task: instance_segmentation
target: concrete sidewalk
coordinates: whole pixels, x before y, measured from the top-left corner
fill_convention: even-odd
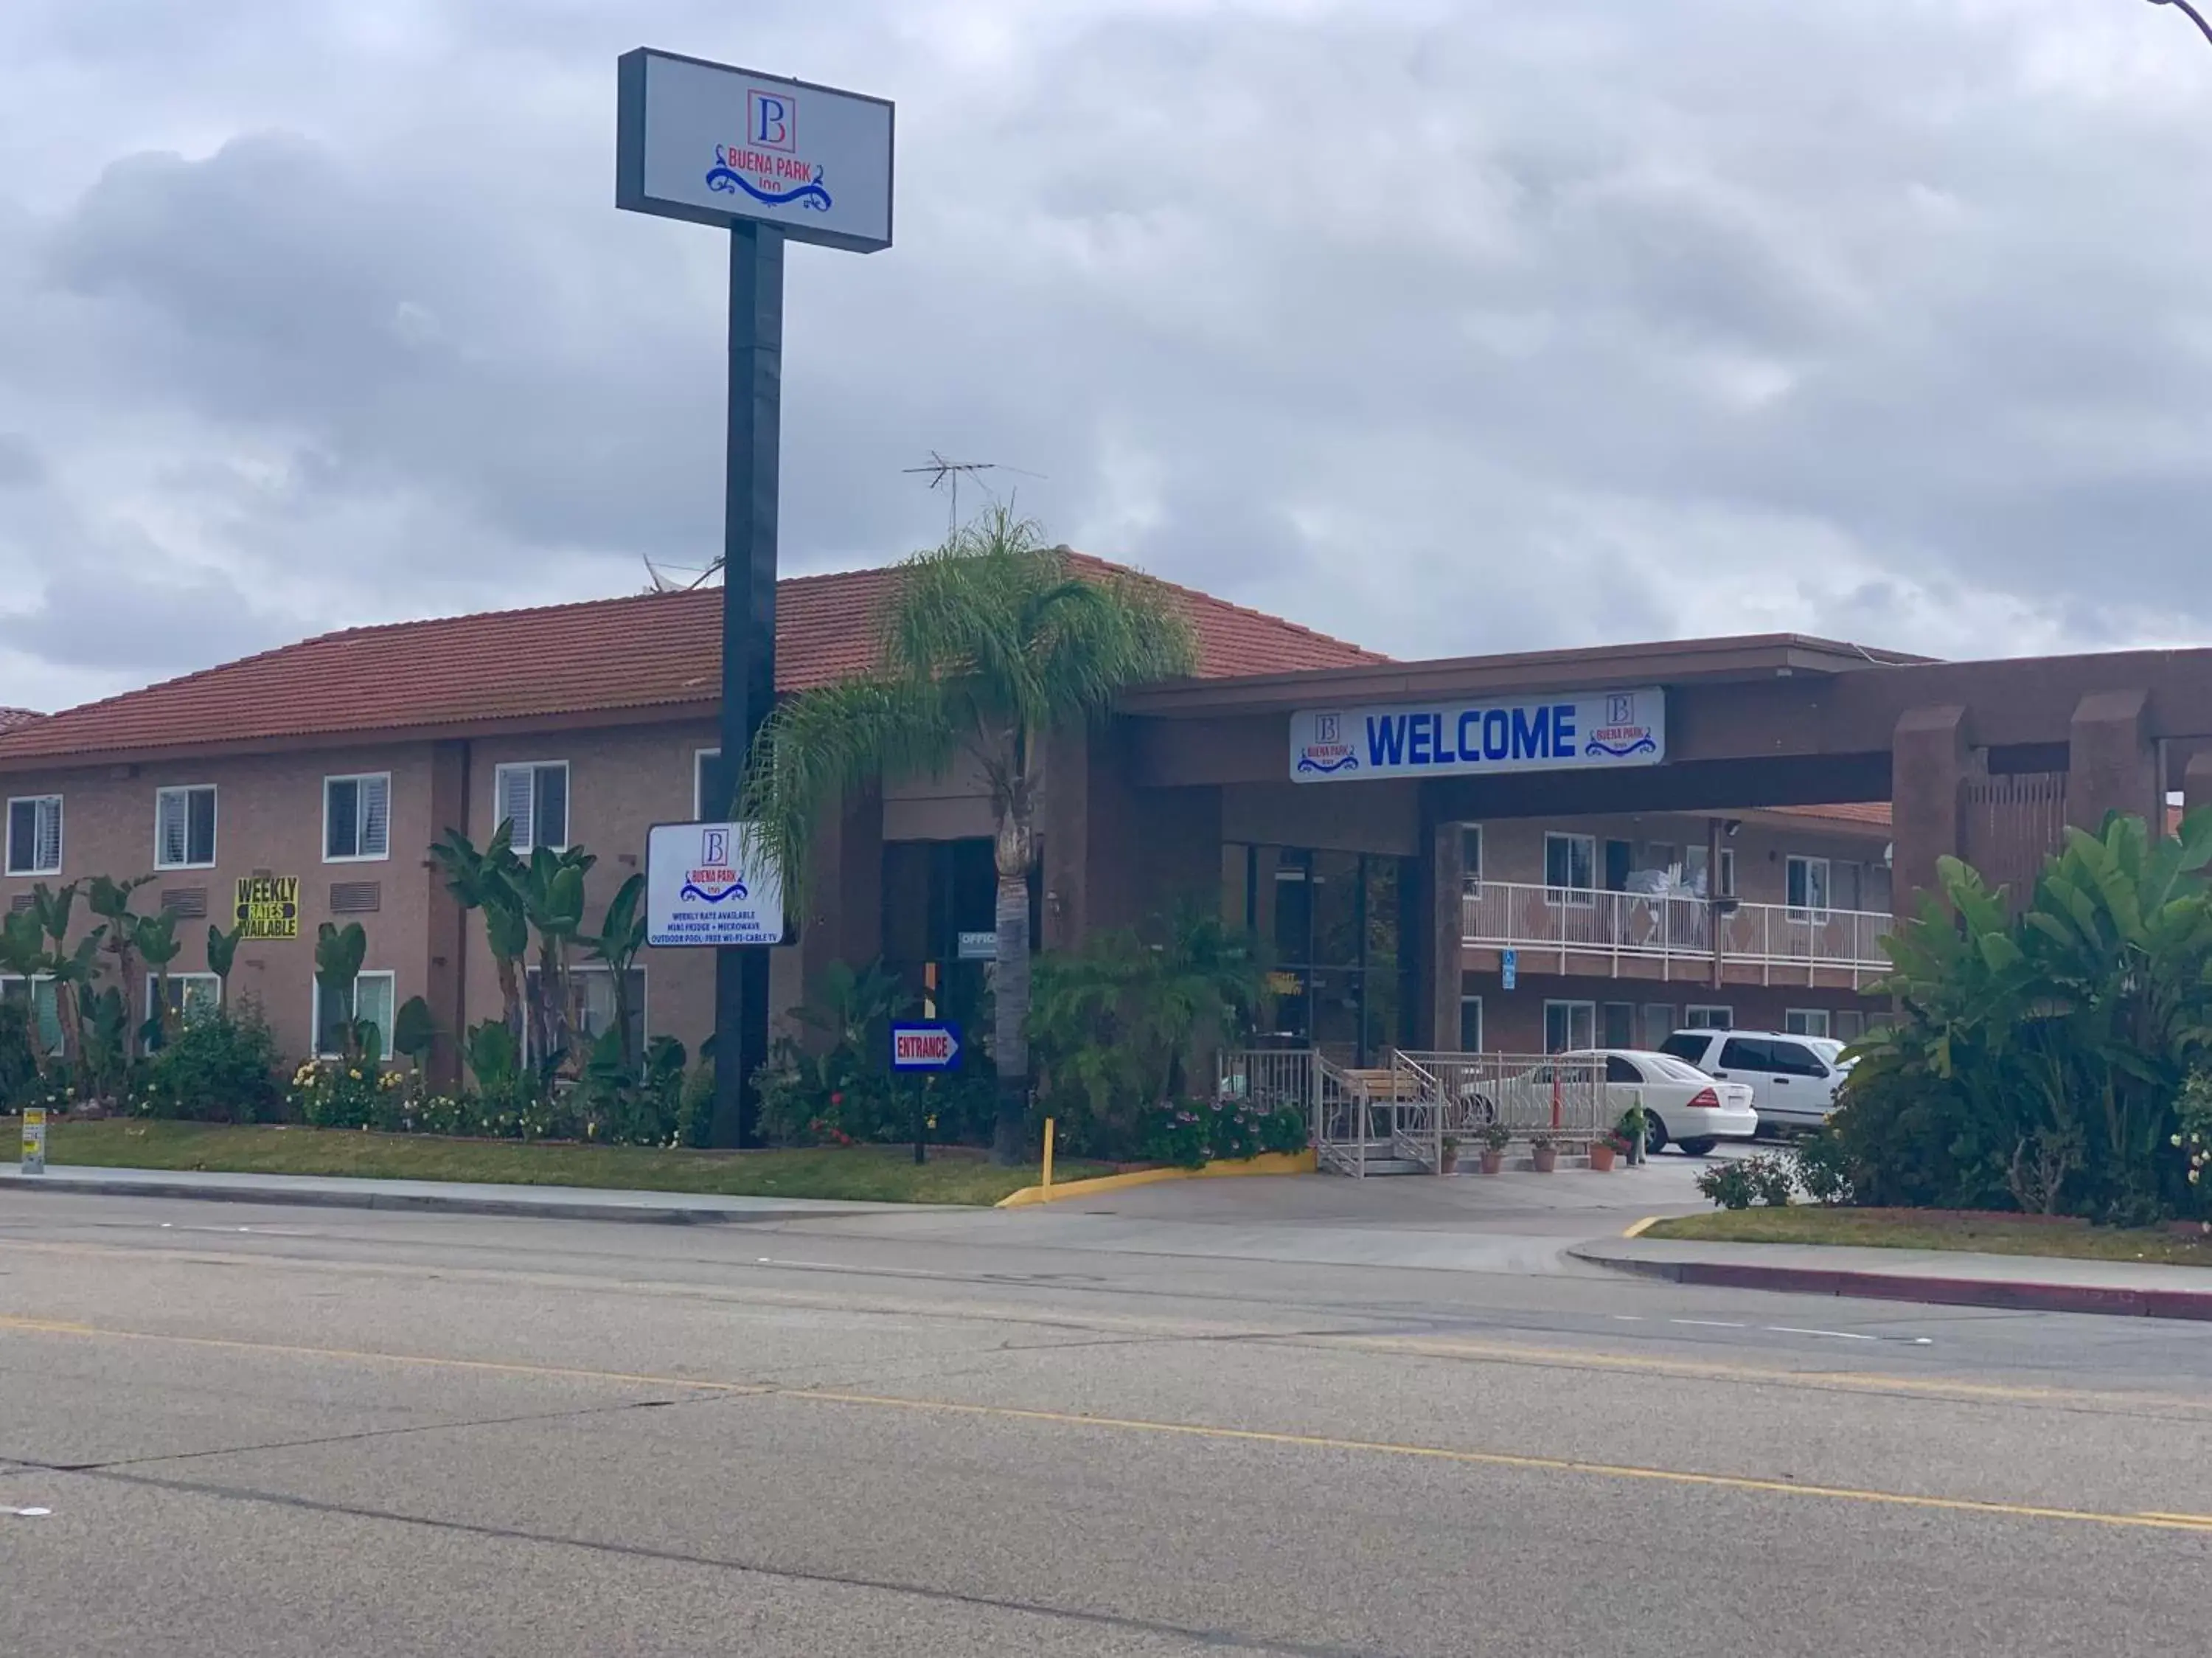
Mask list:
[[[23,1176],[17,1164],[0,1164],[0,1195],[35,1192],[565,1219],[676,1223],[724,1223],[904,1212],[927,1206],[874,1202],[735,1196],[511,1184],[470,1183],[52,1166],[42,1175]]]
[[[1996,1308],[2212,1320],[2212,1271],[2195,1267],[1954,1252],[1812,1245],[1743,1244],[1622,1237],[1578,1244],[1568,1252],[1577,1259],[1677,1283]]]

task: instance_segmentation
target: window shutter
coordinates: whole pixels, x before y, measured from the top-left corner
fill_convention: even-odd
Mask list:
[[[37,868],[46,870],[58,870],[61,863],[62,850],[63,802],[58,796],[40,802],[37,830]]]
[[[389,777],[380,776],[360,779],[360,854],[369,858],[388,856]]]
[[[526,850],[533,846],[532,768],[526,766],[501,768],[498,776],[499,808],[501,818],[512,823],[512,844],[517,850]]]

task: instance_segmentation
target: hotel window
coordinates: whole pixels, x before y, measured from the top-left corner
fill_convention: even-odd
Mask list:
[[[394,972],[386,971],[360,972],[355,983],[352,1019],[374,1027],[374,1047],[380,1058],[390,1058],[390,1039],[393,1026]],[[344,1049],[339,1027],[349,1016],[344,998],[329,994],[319,979],[314,984],[313,1013],[317,1057],[325,1058],[340,1057]]]
[[[1735,1017],[1732,1007],[1722,1005],[1692,1005],[1685,1009],[1684,1029],[1727,1029],[1734,1027]]]
[[[168,1014],[179,1023],[191,1023],[216,1013],[220,1004],[220,979],[213,972],[184,972],[166,974],[166,996],[163,1003]],[[161,977],[149,974],[146,981],[146,1017],[151,1019],[164,982]]]
[[[1595,903],[1595,838],[1587,835],[1547,832],[1545,843],[1546,881],[1551,902],[1587,905]]]
[[[390,774],[325,777],[324,783],[325,862],[381,861],[389,857]]]
[[[1785,1031],[1790,1034],[1828,1039],[1831,1034],[1831,1013],[1826,1009],[1790,1009],[1785,1011]]]
[[[1790,919],[1825,918],[1830,906],[1830,861],[1826,858],[1791,855],[1787,861],[1787,902]]]
[[[1544,1005],[1546,1052],[1555,1053],[1594,1048],[1597,1004],[1589,1001],[1547,1001]]]
[[[9,802],[6,832],[6,874],[29,876],[58,875],[62,865],[63,800],[59,795],[12,799]]]
[[[156,792],[156,843],[155,865],[159,869],[212,867],[216,861],[216,789],[212,785],[162,788]]]
[[[500,819],[512,825],[510,844],[516,852],[526,853],[540,846],[556,851],[566,849],[569,838],[569,768],[567,761],[500,765],[495,770],[495,791]]]

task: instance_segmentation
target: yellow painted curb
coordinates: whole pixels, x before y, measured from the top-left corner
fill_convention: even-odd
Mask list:
[[[1645,1231],[1665,1216],[1653,1216],[1639,1220],[1630,1226],[1621,1234],[1624,1238],[1632,1239],[1641,1236]]]
[[[1026,1207],[1170,1180],[1261,1175],[1277,1176],[1313,1173],[1317,1167],[1316,1153],[1310,1149],[1297,1154],[1263,1154],[1247,1160],[1211,1162],[1197,1168],[1162,1167],[1020,1189],[997,1204],[1000,1208]]]

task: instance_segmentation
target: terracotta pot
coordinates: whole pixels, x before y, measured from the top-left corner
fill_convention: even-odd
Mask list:
[[[1591,1169],[1600,1172],[1609,1172],[1614,1166],[1617,1154],[1616,1148],[1608,1142],[1601,1141],[1590,1144],[1589,1154]]]
[[[1459,1152],[1455,1149],[1446,1149],[1440,1155],[1439,1173],[1446,1175],[1455,1174]]]
[[[1503,1149],[1486,1149],[1480,1153],[1480,1169],[1483,1174],[1497,1174],[1503,1171],[1504,1155]]]
[[[1553,1172],[1557,1165],[1558,1151],[1555,1145],[1540,1144],[1533,1148],[1532,1154],[1535,1173],[1548,1173]]]

